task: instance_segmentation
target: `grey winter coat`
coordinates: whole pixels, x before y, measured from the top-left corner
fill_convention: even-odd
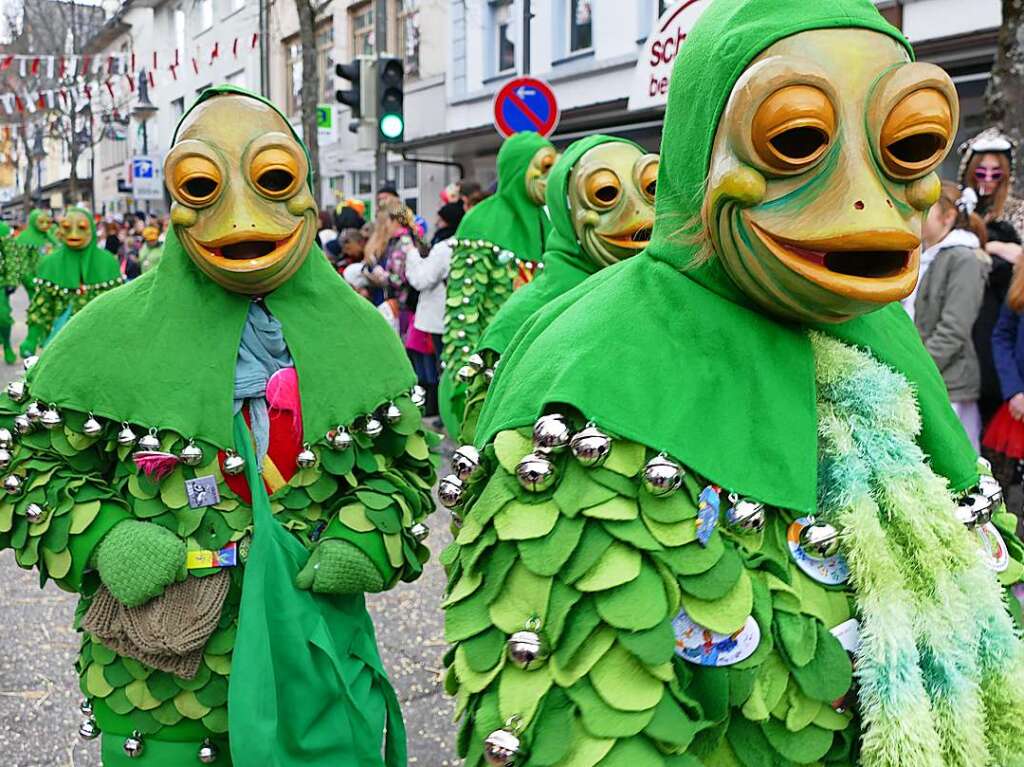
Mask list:
[[[985,284],[991,261],[983,251],[958,245],[939,250],[921,281],[914,304],[914,321],[924,343],[940,371],[953,402],[965,402],[977,400],[980,394],[980,368],[972,337],[972,330],[982,302]]]

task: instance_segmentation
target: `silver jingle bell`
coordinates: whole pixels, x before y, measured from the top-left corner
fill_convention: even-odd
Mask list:
[[[543,416],[536,421],[533,428],[533,441],[536,448],[552,452],[561,452],[569,445],[572,435],[572,430],[567,420],[563,415],[555,413]]]
[[[390,402],[386,405],[381,407],[379,413],[383,420],[389,424],[396,424],[402,417],[402,413],[399,407],[394,402]]]
[[[26,414],[20,414],[15,417],[13,422],[16,430],[19,434],[23,435],[31,433],[33,431],[34,425]]]
[[[37,363],[39,359],[38,355],[32,355],[23,359],[23,367],[25,371],[31,370]]]
[[[383,431],[383,424],[374,416],[369,414],[364,417],[362,425],[362,430],[368,437],[375,438],[381,435]]]
[[[546,643],[541,635],[531,630],[521,630],[511,635],[507,641],[506,646],[509,659],[519,668],[526,670],[537,667],[547,659],[549,653]]]
[[[339,425],[338,427],[327,434],[327,441],[330,447],[335,450],[342,451],[346,450],[351,447],[353,440],[352,436],[343,426]]]
[[[20,493],[23,485],[23,481],[21,477],[15,474],[11,474],[6,476],[3,481],[3,487],[5,492],[10,495],[16,495]]]
[[[465,493],[463,482],[456,475],[452,474],[445,477],[440,481],[438,489],[438,499],[442,506],[448,509],[453,509],[459,506],[463,499]]]
[[[990,500],[993,505],[999,505],[1003,500],[1003,492],[1002,487],[998,480],[994,477],[989,475],[982,475],[979,477],[978,488],[979,492],[985,497]]]
[[[494,368],[486,368],[483,370],[483,374],[488,384],[492,383],[495,373]]]
[[[552,487],[556,479],[556,472],[554,464],[544,455],[535,452],[527,455],[517,464],[516,469],[517,478],[523,488],[531,492],[544,492]]]
[[[464,523],[462,516],[455,511],[450,509],[449,513],[451,524],[456,530],[461,529]]]
[[[83,425],[83,435],[90,437],[97,437],[103,432],[103,425],[90,413]]]
[[[38,401],[32,401],[26,409],[25,414],[31,421],[36,422],[42,417],[43,409]]]
[[[203,741],[203,742],[196,756],[201,764],[212,764],[217,761],[219,754],[218,750],[214,744],[208,739]]]
[[[56,408],[56,405],[51,403],[48,408],[45,409],[40,417],[40,422],[45,429],[51,430],[63,424],[63,420],[59,412]]]
[[[204,458],[203,450],[192,441],[189,441],[182,449],[179,455],[180,461],[187,466],[197,466],[201,464]]]
[[[955,513],[957,519],[970,529],[978,525],[982,525],[990,521],[995,504],[988,498],[978,493],[972,493],[965,496],[959,501]]]
[[[0,449],[9,449],[13,446],[14,440],[14,436],[10,430],[6,428],[0,427]]]
[[[80,704],[79,708],[82,714],[86,716],[91,716],[93,712],[92,703],[87,699],[83,699]]]
[[[484,758],[487,764],[493,767],[514,767],[520,751],[520,740],[517,735],[506,729],[500,729],[489,734],[484,743]]]
[[[417,384],[410,390],[410,398],[414,406],[421,410],[425,408],[427,400],[427,393],[425,388]]]
[[[13,459],[13,455],[8,448],[0,448],[0,469],[6,469],[11,463]]]
[[[482,468],[479,451],[473,445],[462,445],[453,453],[452,460],[452,468],[455,475],[464,482],[472,480],[478,477],[482,472]]]
[[[482,356],[478,353],[474,353],[468,357],[466,361],[468,365],[478,372],[484,369],[486,363]]]
[[[735,493],[730,493],[728,497],[730,507],[726,514],[726,521],[729,526],[741,531],[759,533],[764,529],[766,522],[766,516],[764,504],[748,498],[742,497]]]
[[[22,402],[25,398],[27,394],[26,386],[24,381],[16,380],[8,383],[6,389],[6,393],[9,398],[15,402]]]
[[[661,453],[648,461],[643,470],[643,485],[650,494],[656,497],[665,497],[675,492],[681,487],[684,474],[684,470],[680,465],[668,458],[665,454]]]
[[[800,546],[806,551],[820,558],[828,558],[837,554],[839,550],[839,531],[831,524],[817,522],[804,528],[800,535]]]
[[[469,383],[474,378],[475,378],[479,371],[470,365],[465,365],[460,367],[456,374],[459,381],[463,383]]]
[[[140,757],[144,750],[144,745],[141,733],[136,730],[130,737],[126,738],[123,744],[123,751],[128,758],[133,759]]]
[[[223,464],[223,469],[225,473],[232,476],[241,474],[244,470],[246,464],[244,459],[240,455],[233,451],[227,451]]]
[[[123,423],[121,429],[117,435],[117,443],[122,446],[133,446],[137,438],[136,434],[127,423]]]
[[[79,736],[84,740],[95,740],[101,733],[99,728],[94,720],[90,718],[85,720],[79,725],[78,732]]]
[[[39,504],[35,503],[29,503],[25,509],[25,515],[28,522],[34,524],[41,522],[45,519],[47,513],[45,508]]]
[[[299,453],[296,458],[296,463],[298,467],[303,469],[310,468],[316,465],[317,458],[316,454],[307,443]]]
[[[421,542],[427,539],[430,533],[430,529],[425,523],[417,523],[410,528],[410,532],[416,541]]]
[[[142,436],[138,441],[137,446],[140,451],[159,451],[161,446],[159,438],[157,437],[155,429],[151,429],[148,433]]]
[[[609,456],[613,441],[611,437],[599,429],[592,423],[588,423],[585,428],[573,436],[570,442],[570,449],[574,457],[582,464],[587,467],[597,467],[602,465]]]

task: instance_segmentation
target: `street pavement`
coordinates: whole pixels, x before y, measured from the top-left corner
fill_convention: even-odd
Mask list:
[[[83,743],[78,736],[80,692],[74,668],[79,636],[71,629],[76,598],[49,584],[41,591],[36,573],[18,568],[10,551],[0,552],[0,767],[99,767],[98,742]],[[368,598],[384,663],[401,702],[407,728],[410,764],[425,767],[451,767],[460,761],[452,757],[455,727],[452,723],[453,703],[443,694],[443,619],[440,607],[445,578],[437,557],[450,540],[446,512],[439,508],[428,521],[432,531],[428,541],[433,556],[420,580]],[[16,346],[25,335],[26,296],[19,290],[12,298],[15,319],[14,339]],[[22,374],[21,365],[5,366],[0,359],[0,385]],[[446,442],[445,461],[451,448]]]

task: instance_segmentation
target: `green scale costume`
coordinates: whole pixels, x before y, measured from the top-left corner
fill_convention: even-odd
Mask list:
[[[0,339],[3,345],[5,362],[12,365],[16,359],[16,354],[11,344],[11,334],[14,321],[10,303],[10,293],[19,285],[23,259],[23,249],[11,236],[10,226],[5,222],[0,221]]]
[[[748,233],[770,213],[795,230],[858,220],[859,211],[904,227],[934,200],[934,173],[955,132],[955,90],[943,72],[908,61],[909,46],[866,0],[716,0],[696,24],[676,64],[669,95],[652,246],[643,254],[604,270],[529,319],[503,355],[477,429],[477,450],[456,452],[455,474],[441,481],[441,497],[462,527],[445,554],[448,687],[462,721],[457,748],[467,763],[527,767],[755,767],[805,765],[932,767],[1024,764],[1024,669],[1015,601],[1007,607],[1002,588],[1021,580],[1024,551],[1005,512],[948,404],[944,386],[905,313],[894,303],[830,323],[811,319],[819,308],[856,308],[856,301],[817,291],[817,283],[792,281],[775,298],[762,295],[776,267]],[[948,100],[943,140],[910,181],[894,183],[869,151],[859,93],[835,89],[845,132],[822,120],[827,148],[804,162],[777,199],[753,159],[720,176],[716,136],[757,126],[754,115],[725,113],[768,78],[766,96],[789,82],[825,83],[812,61],[854,55],[871,94],[878,62],[889,56],[897,100],[929,78]],[[811,293],[806,318],[776,319],[785,297]],[[917,269],[908,247],[892,280]],[[822,200],[834,206],[834,216],[800,214]],[[982,550],[999,529],[1007,539],[995,556]],[[759,266],[761,280],[746,282],[741,266]],[[703,215],[706,237],[685,235]],[[808,141],[781,146],[799,154]]]
[[[513,292],[519,262],[532,265],[539,262],[550,227],[547,215],[543,210],[544,180],[556,152],[548,140],[530,131],[507,138],[499,151],[497,160],[498,188],[496,194],[473,207],[462,220],[455,235],[448,279],[442,362],[445,368],[439,388],[441,415],[450,435],[457,435],[464,407],[465,384],[456,374],[469,360],[488,324]]]
[[[15,239],[19,249],[20,262],[19,271],[19,280],[31,298],[34,292],[34,277],[40,258],[47,255],[59,246],[60,242],[55,232],[55,226],[52,222],[44,231],[39,228],[40,218],[50,220],[49,213],[40,209],[34,209],[29,214],[25,228]]]
[[[63,242],[52,252],[40,260],[33,277],[33,291],[27,314],[28,332],[20,348],[23,357],[31,356],[63,327],[70,317],[98,296],[122,284],[123,280],[116,257],[98,245],[96,237],[95,223],[90,212],[82,208],[72,207],[66,213],[61,227],[76,227],[82,230],[75,233],[82,241]]]
[[[316,217],[305,150],[276,108],[242,89],[223,86],[207,90],[182,120],[166,164],[174,202],[162,260],[154,270],[78,312],[29,370],[27,381],[10,384],[1,408],[5,499],[0,508],[0,543],[13,549],[19,564],[82,596],[75,624],[84,629],[78,666],[85,702],[82,736],[101,735],[104,767],[128,764],[179,767],[190,765],[402,767],[407,761],[399,706],[381,664],[363,594],[417,578],[428,555],[420,522],[431,510],[437,437],[420,426],[423,396],[398,340],[378,315],[334,274],[313,241]],[[241,208],[253,226],[272,233],[275,219],[295,228],[298,246],[284,255],[285,275],[263,299],[225,288],[206,271],[196,239],[210,223],[230,228]],[[271,398],[272,368],[288,374],[294,365],[294,390],[282,400]],[[200,210],[191,207],[188,189],[208,189],[217,186]],[[234,151],[245,158],[242,168],[228,164]],[[248,142],[236,126],[250,125]]]
[[[567,148],[549,173],[546,198],[552,225],[539,271],[532,281],[514,292],[485,330],[478,349],[485,367],[469,376],[461,435],[463,441],[472,442],[476,424],[497,362],[517,331],[533,313],[567,292],[601,269],[634,254],[647,243],[632,237],[649,231],[653,221],[653,190],[638,189],[637,180],[647,165],[656,173],[657,155],[645,155],[638,144],[616,137],[595,135],[574,143]],[[604,181],[616,184],[607,188],[617,190],[617,199],[607,204],[588,199],[581,187],[600,173],[614,173]],[[618,149],[611,157],[597,156],[593,167],[585,167],[586,178],[575,177],[576,186],[570,191],[570,182],[578,165],[598,147]],[[609,161],[616,156],[621,159],[617,174]],[[628,248],[616,243],[628,237],[630,241]],[[595,209],[594,201],[602,206]]]

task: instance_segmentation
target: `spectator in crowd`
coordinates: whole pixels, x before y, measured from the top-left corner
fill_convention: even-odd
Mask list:
[[[163,242],[161,238],[161,231],[158,220],[154,219],[152,223],[144,227],[142,231],[143,242],[139,250],[138,258],[140,273],[144,273],[156,267],[162,254],[163,248]]]
[[[477,181],[470,179],[460,181],[460,198],[462,202],[464,211],[468,212],[473,207],[483,201],[488,196]]]
[[[376,197],[377,215],[389,205],[398,204],[403,204],[394,181],[386,181],[377,191]]]
[[[316,239],[318,246],[326,251],[327,244],[336,240],[338,235],[337,231],[333,228],[333,218],[329,211],[322,209],[319,213],[319,224]]]
[[[944,182],[939,200],[929,211],[922,229],[921,273],[917,287],[908,300],[913,302],[908,306],[925,346],[937,365],[948,390],[951,403],[976,449],[980,448],[981,420],[978,404],[981,383],[979,365],[972,338],[972,329],[979,313],[990,261],[983,249],[986,237],[984,224],[974,212],[978,199],[971,188],[962,189],[955,183]]]
[[[104,242],[104,249],[113,254],[118,255],[120,251],[122,243],[121,239],[118,235],[118,223],[112,218],[108,218],[104,225],[104,231],[106,235]]]
[[[329,256],[333,261],[334,265],[338,272],[344,274],[344,270],[351,265],[355,264],[361,266],[364,258],[366,239],[359,228],[342,230],[337,238],[328,249]]]
[[[336,210],[335,217],[335,227],[336,231],[341,232],[348,229],[361,229],[365,224],[365,203],[361,200],[353,198],[349,198]]]

